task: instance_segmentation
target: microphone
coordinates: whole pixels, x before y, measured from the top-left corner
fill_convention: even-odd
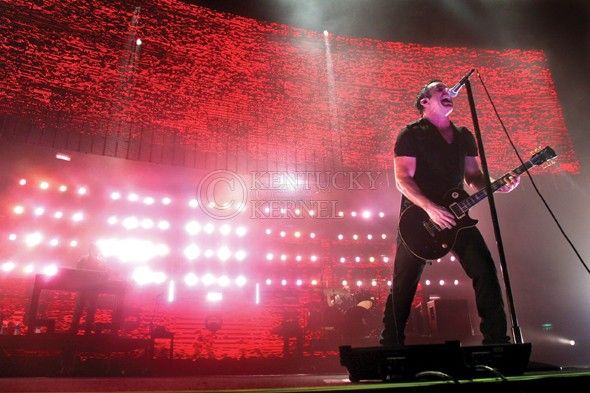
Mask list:
[[[467,82],[472,73],[476,70],[475,69],[471,69],[458,83],[449,89],[449,95],[453,98],[455,98],[458,94],[461,89]]]

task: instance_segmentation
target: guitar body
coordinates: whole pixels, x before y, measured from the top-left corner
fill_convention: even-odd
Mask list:
[[[453,247],[459,231],[465,228],[475,226],[478,221],[470,218],[467,212],[463,214],[457,211],[455,204],[470,196],[464,190],[458,189],[454,189],[447,192],[441,205],[446,207],[455,217],[457,225],[450,229],[441,229],[432,222],[426,212],[421,208],[415,205],[410,206],[403,211],[400,216],[399,230],[401,238],[404,243],[411,252],[418,257],[427,260],[431,260],[440,258],[446,255]]]

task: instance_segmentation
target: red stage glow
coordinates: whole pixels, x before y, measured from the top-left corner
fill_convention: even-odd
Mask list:
[[[3,2],[3,22],[0,26],[0,61],[6,71],[0,103],[0,114],[7,119],[28,118],[34,128],[71,131],[102,135],[106,133],[116,138],[97,151],[103,154],[143,159],[156,154],[166,160],[166,136],[174,138],[176,144],[220,155],[225,166],[249,168],[246,163],[257,159],[266,168],[329,169],[336,161],[349,168],[390,168],[391,148],[398,131],[417,117],[411,103],[420,87],[434,76],[452,82],[474,66],[482,74],[515,141],[525,156],[539,145],[551,145],[559,154],[559,165],[550,170],[578,172],[580,167],[568,134],[545,53],[540,50],[506,50],[435,47],[324,34],[225,14],[173,0],[157,0],[137,11],[133,5],[107,1],[69,1],[45,0],[41,6],[16,0]],[[475,77],[473,82],[492,172],[506,172],[516,162]],[[455,118],[458,123],[471,124],[465,95],[456,98]],[[130,151],[131,142],[150,139],[160,150]],[[515,87],[510,81],[516,78],[530,82]]]
[[[565,124],[545,54],[539,50],[506,50],[437,47],[355,38],[315,32],[228,15],[173,0],[155,0],[142,7],[138,25],[130,24],[136,7],[120,2],[97,0],[27,2],[4,0],[0,28],[0,63],[5,71],[0,102],[0,126],[20,134],[38,129],[39,143],[70,133],[100,138],[101,144],[84,146],[86,139],[73,137],[68,149],[126,158],[211,169],[230,168],[238,172],[328,170],[335,168],[380,170],[391,167],[392,143],[401,128],[418,117],[411,104],[418,89],[433,76],[453,81],[475,66],[487,82],[507,126],[523,153],[541,144],[552,146],[559,154],[558,165],[549,170],[579,173],[579,165]],[[3,272],[8,276],[34,273],[57,274],[57,266],[68,266],[93,239],[116,272],[137,282],[128,302],[138,308],[142,322],[155,320],[177,333],[176,355],[183,358],[281,356],[284,338],[271,332],[292,312],[298,313],[299,326],[307,326],[303,312],[310,304],[326,304],[325,288],[372,288],[383,295],[391,287],[389,259],[392,253],[391,211],[384,220],[371,219],[384,205],[363,201],[337,211],[338,220],[323,220],[321,209],[296,208],[297,224],[240,218],[226,223],[204,217],[194,193],[165,189],[166,176],[151,173],[152,187],[135,187],[125,171],[107,173],[120,175],[119,184],[95,185],[92,172],[106,173],[98,164],[84,169],[85,158],[73,160],[82,167],[70,179],[20,172],[10,181],[18,190],[5,206],[13,210],[0,246]],[[491,170],[502,173],[516,164],[477,82],[473,79]],[[222,335],[216,336],[204,326],[211,301],[229,316]],[[456,99],[455,122],[470,125],[467,101],[463,94]],[[0,295],[17,294],[23,303],[29,278],[0,288]],[[293,193],[306,191],[297,178],[280,178],[281,191]],[[0,315],[16,315],[11,304],[2,303]],[[508,81],[515,77],[531,82],[516,89]],[[70,192],[51,192],[62,182],[69,184]],[[63,329],[66,319],[58,317],[57,329]],[[177,147],[184,149],[181,159],[175,161]],[[284,206],[271,213],[291,214]],[[58,257],[62,262],[44,266]],[[14,266],[4,261],[14,256]]]

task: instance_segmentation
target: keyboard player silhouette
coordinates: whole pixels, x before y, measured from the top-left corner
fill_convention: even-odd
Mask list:
[[[89,334],[93,332],[98,299],[101,289],[108,281],[110,273],[110,269],[106,265],[100,256],[99,250],[95,244],[89,244],[88,254],[79,260],[76,266],[78,273],[86,273],[91,274],[95,272],[95,279],[88,283],[87,287],[81,287],[72,319],[71,334],[77,334],[84,309],[86,306],[85,333]]]

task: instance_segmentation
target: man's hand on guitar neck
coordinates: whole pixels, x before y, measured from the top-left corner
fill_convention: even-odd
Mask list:
[[[431,203],[424,208],[431,220],[441,228],[446,229],[450,229],[457,224],[456,223],[454,215],[446,209],[446,208],[433,203]]]
[[[520,176],[516,176],[512,173],[508,173],[510,174],[505,175],[504,180],[505,178],[506,183],[505,185],[498,189],[498,192],[506,193],[510,192],[516,188],[519,185],[520,181]]]

